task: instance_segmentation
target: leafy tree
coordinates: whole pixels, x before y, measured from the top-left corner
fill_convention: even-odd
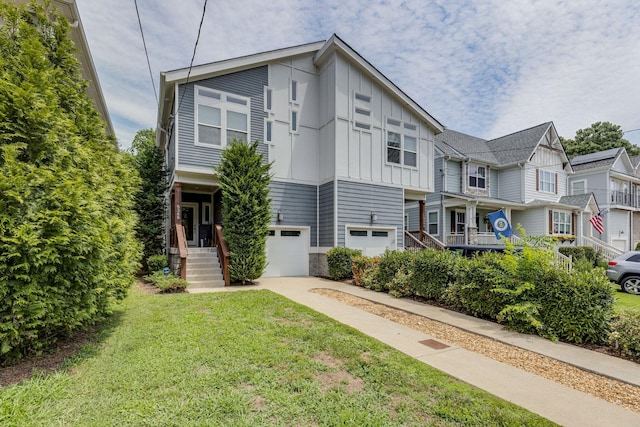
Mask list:
[[[219,176],[222,195],[224,226],[224,237],[228,244],[230,253],[230,281],[241,281],[243,285],[249,280],[253,280],[261,276],[266,266],[266,242],[271,215],[269,193],[270,173],[271,163],[265,163],[263,157],[258,151],[258,140],[251,144],[234,140],[223,152],[220,166],[216,170]]]
[[[613,124],[609,122],[595,122],[588,128],[577,130],[575,140],[560,138],[568,158],[572,158],[579,155],[588,154],[613,148],[625,148],[629,156],[633,156],[640,155],[640,147],[633,145],[627,140],[623,138],[624,133],[621,126]]]
[[[150,256],[161,254],[163,250],[164,218],[165,209],[163,197],[167,187],[166,173],[163,161],[163,153],[155,143],[155,133],[153,129],[145,129],[137,132],[130,149],[131,160],[141,179],[140,187],[135,195],[135,209],[139,217],[139,221],[136,227],[136,234],[138,239],[143,245],[143,264]]]
[[[138,179],[116,147],[115,139],[105,134],[105,127],[86,92],[87,83],[82,79],[73,44],[68,38],[69,24],[63,16],[33,2],[27,7],[0,2],[0,152],[0,334],[0,364],[20,358],[25,354],[38,353],[61,337],[108,315],[112,302],[123,298],[138,266],[139,248],[134,236],[135,214],[131,208]]]

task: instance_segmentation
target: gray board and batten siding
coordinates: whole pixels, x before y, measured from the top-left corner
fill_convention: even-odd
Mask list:
[[[345,246],[345,224],[364,225],[370,227],[396,227],[397,231],[396,242],[397,247],[403,247],[403,222],[404,194],[403,189],[378,185],[339,180],[337,185],[338,199],[338,246]],[[370,224],[371,212],[375,212],[378,220],[375,224]]]
[[[264,87],[268,85],[268,66],[263,66],[189,83],[179,87],[179,99],[184,95],[178,116],[178,133],[179,137],[178,154],[179,166],[189,166],[204,167],[219,166],[222,148],[195,146],[195,120],[194,85],[200,86],[250,98],[250,137],[252,142],[256,140],[260,141],[259,150],[268,162],[268,147],[264,142],[264,119],[268,116],[264,109]]]
[[[309,185],[287,182],[272,181],[270,185],[270,192],[272,215],[272,223],[281,226],[308,226],[311,228],[310,233],[310,247],[317,247],[317,195],[318,187],[314,185]],[[284,217],[282,222],[277,221],[277,211],[283,212]]]
[[[319,195],[318,199],[319,203],[318,212],[319,217],[318,222],[319,229],[318,231],[320,247],[333,247],[334,245],[334,181],[331,181],[319,186]]]

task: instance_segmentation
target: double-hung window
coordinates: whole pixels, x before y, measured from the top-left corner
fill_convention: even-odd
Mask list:
[[[469,164],[469,187],[481,189],[486,189],[486,167],[480,166],[473,164]]]
[[[248,98],[223,92],[195,86],[196,120],[196,145],[224,147],[234,139],[241,141],[249,141],[249,120],[250,102]]]
[[[556,193],[556,173],[542,170],[538,170],[538,187],[539,191],[550,193]]]
[[[418,139],[417,134],[417,125],[409,123],[404,123],[398,120],[392,119],[387,119],[387,163],[391,163],[413,167],[417,166]]]
[[[571,213],[555,211],[553,211],[553,234],[562,234],[566,235],[571,234],[572,227],[571,222],[572,217]]]

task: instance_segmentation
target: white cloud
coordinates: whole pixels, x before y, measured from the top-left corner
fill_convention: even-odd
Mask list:
[[[239,0],[232,2],[209,2],[195,61],[198,64],[325,39],[335,32],[447,127],[482,137],[494,137],[553,120],[562,136],[573,137],[577,129],[587,127],[595,121],[611,121],[628,130],[640,128],[640,57],[637,53],[640,37],[636,27],[640,19],[640,4],[632,0],[597,1],[546,0],[488,1],[441,0],[424,1],[340,0],[274,1]],[[136,130],[155,126],[156,106],[133,3],[129,0],[95,1],[77,0],[81,15],[111,115],[121,144],[128,145]],[[189,66],[204,0],[138,0],[139,8],[156,86],[160,72]],[[625,135],[630,141],[640,143],[640,131]]]

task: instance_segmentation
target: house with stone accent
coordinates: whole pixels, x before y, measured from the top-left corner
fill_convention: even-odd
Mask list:
[[[425,200],[425,196],[434,191],[434,137],[444,131],[444,126],[339,37],[334,35],[327,40],[161,73],[157,144],[163,150],[171,187],[166,196],[167,209],[168,251],[188,266],[198,247],[208,248],[219,244],[218,233],[224,226],[219,179],[214,169],[219,164],[222,152],[232,139],[257,141],[266,161],[273,162],[270,191],[272,218],[267,245],[267,276],[326,275],[326,251],[335,246],[358,248],[368,255],[404,247],[405,205]]]
[[[491,140],[487,140],[448,129],[435,136],[434,193],[426,195],[425,229],[428,233],[445,244],[493,244],[498,243],[488,217],[489,213],[503,209],[514,230],[519,223],[529,235],[556,235],[562,244],[580,244],[590,217],[599,211],[592,193],[571,195],[568,190],[568,178],[573,174],[573,170],[561,144],[552,121]],[[411,227],[416,226],[420,208],[415,204],[406,210],[408,218],[404,221]]]

